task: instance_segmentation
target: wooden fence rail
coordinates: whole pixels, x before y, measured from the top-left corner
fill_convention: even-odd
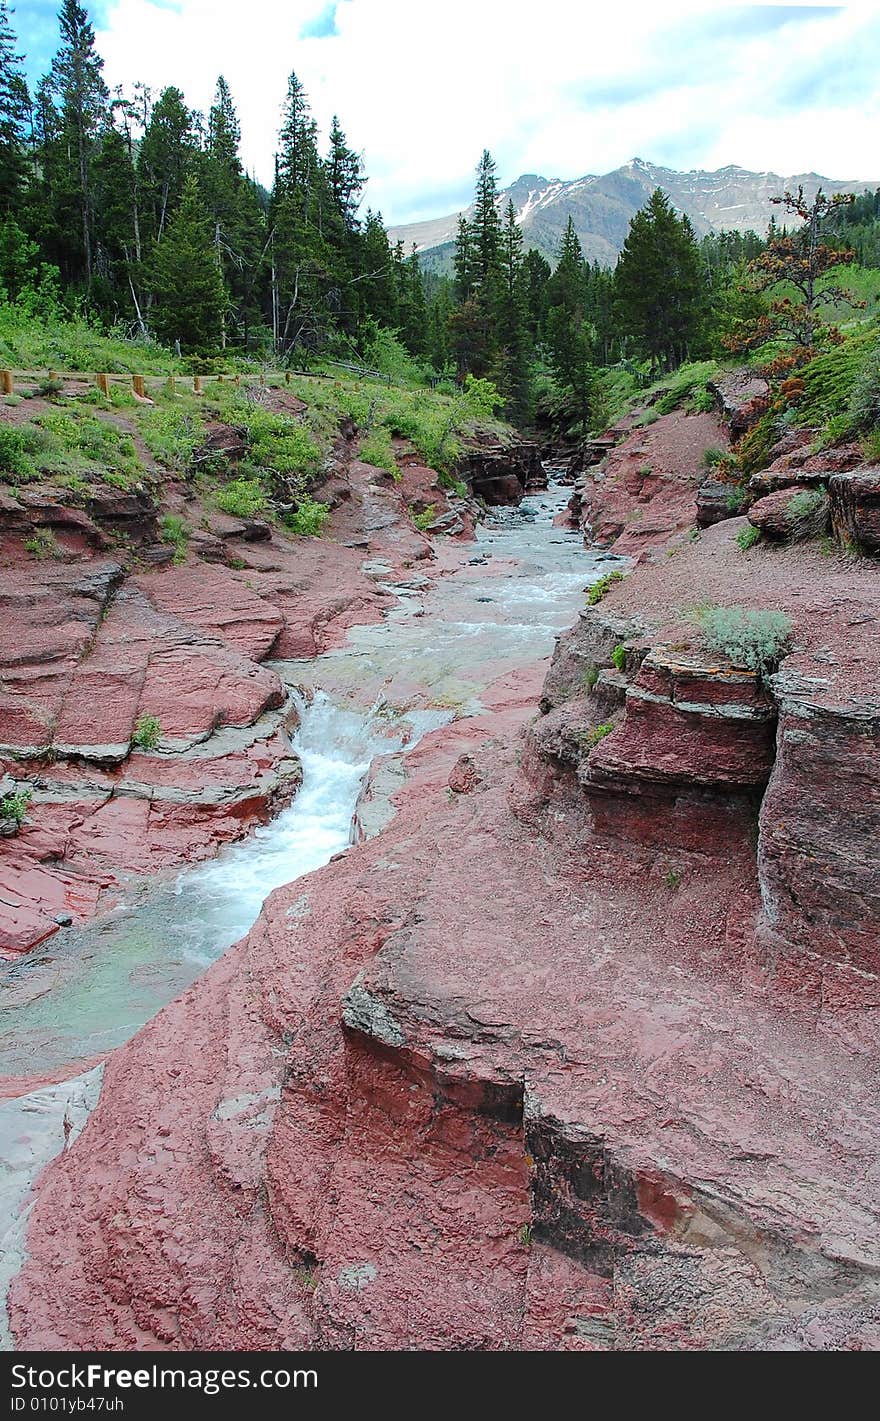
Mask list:
[[[205,394],[207,385],[229,383],[236,387],[254,386],[267,388],[272,381],[290,386],[293,376],[312,379],[333,379],[332,375],[322,372],[293,369],[273,372],[262,372],[258,375],[221,373],[185,375],[175,374],[168,375],[154,374],[41,370],[18,370],[3,368],[0,372],[0,395],[15,395],[16,385],[28,385],[45,380],[55,383],[68,381],[94,385],[109,397],[111,384],[129,384],[136,397],[147,398],[147,387],[190,388],[194,394]],[[369,378],[391,383],[391,378],[375,372],[334,362],[345,369]]]

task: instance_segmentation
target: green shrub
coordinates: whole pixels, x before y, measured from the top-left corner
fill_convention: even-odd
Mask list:
[[[880,428],[877,429],[861,436],[860,444],[866,459],[872,463],[880,463]]]
[[[589,606],[595,605],[601,601],[615,582],[623,579],[624,574],[617,569],[603,575],[588,589],[587,598]]]
[[[373,430],[361,440],[359,457],[369,465],[387,471],[397,482],[402,476],[397,466],[390,434],[386,428],[378,428]]]
[[[583,674],[583,685],[588,691],[592,691],[598,681],[600,673],[600,667],[594,662],[590,662]]]
[[[162,542],[172,545],[175,549],[174,562],[180,564],[185,562],[190,535],[190,531],[184,519],[177,515],[165,514],[160,521],[159,526],[160,538]]]
[[[860,430],[880,432],[880,344],[870,354],[856,376],[851,391],[848,410],[848,417],[852,427]]]
[[[716,408],[716,402],[714,397],[710,391],[706,388],[696,390],[692,396],[690,404],[692,412],[697,413],[712,413]]]
[[[746,496],[746,492],[744,488],[733,485],[729,490],[725,498],[725,505],[727,510],[732,513],[738,513],[742,507]]]
[[[160,722],[156,716],[148,714],[142,714],[138,719],[131,740],[132,746],[150,750],[155,749],[159,743],[162,735],[162,730]]]
[[[330,515],[330,506],[307,497],[301,500],[295,512],[285,516],[284,522],[287,529],[298,536],[314,537],[319,536]]]
[[[32,797],[32,791],[25,789],[3,796],[0,800],[0,819],[13,822],[17,827],[21,826],[25,819],[29,802]]]
[[[413,524],[418,530],[423,532],[427,530],[434,521],[437,515],[436,505],[432,503],[420,513],[413,513]]]
[[[710,446],[704,450],[701,459],[701,463],[704,470],[711,471],[724,461],[726,457],[726,451],[717,446]]]
[[[24,549],[39,560],[49,557],[60,557],[61,551],[54,534],[49,528],[36,528],[32,536],[24,541]]]
[[[205,430],[200,414],[194,409],[158,408],[140,413],[139,423],[144,442],[156,460],[170,470],[184,473],[189,470],[196,452],[204,442]]]
[[[736,543],[742,551],[747,551],[758,543],[762,537],[759,528],[749,525],[740,530],[736,537]]]
[[[27,427],[18,427],[0,423],[0,479],[14,483],[30,481],[39,477],[39,470],[34,456],[34,437]]]
[[[796,522],[810,517],[820,511],[826,503],[827,491],[823,485],[813,490],[803,490],[795,494],[788,503],[786,510],[786,519],[790,522]]]
[[[229,482],[226,486],[218,491],[215,497],[218,507],[223,511],[233,516],[247,519],[257,517],[266,511],[268,504],[268,498],[265,487],[259,478],[239,478]]]
[[[321,451],[307,430],[288,416],[274,413],[255,407],[247,424],[247,447],[249,459],[261,468],[278,475],[313,475],[320,467]]]
[[[777,665],[790,641],[792,630],[790,619],[783,612],[772,610],[752,610],[735,607],[708,607],[699,610],[695,617],[707,650],[724,656],[736,667],[753,671],[758,675],[765,675]]]
[[[626,667],[626,647],[622,644],[618,644],[612,651],[611,659],[614,666],[619,672],[623,672]]]
[[[469,411],[475,415],[493,416],[503,405],[504,401],[495,384],[487,379],[481,379],[469,374],[465,378],[463,389],[463,399]]]

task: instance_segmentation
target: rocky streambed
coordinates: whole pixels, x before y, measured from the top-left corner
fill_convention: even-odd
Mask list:
[[[117,904],[94,920],[68,929],[4,971],[0,1033],[0,1077],[5,1097],[0,1124],[7,1145],[3,1201],[7,1279],[20,1263],[28,1187],[39,1169],[76,1134],[100,1086],[98,1063],[129,1038],[167,1002],[179,995],[252,926],[268,893],[323,865],[393,816],[391,796],[404,777],[403,761],[432,730],[459,717],[479,717],[486,690],[521,707],[555,639],[583,599],[583,589],[614,559],[586,553],[576,536],[553,526],[567,495],[557,487],[489,517],[471,544],[448,544],[438,552],[442,568],[401,578],[400,565],[387,554],[362,558],[362,569],[389,608],[381,622],[352,629],[337,649],[303,660],[271,660],[265,669],[285,687],[289,702],[274,733],[289,736],[288,754],[299,764],[301,783],[291,803],[247,838],[188,871],[123,879]],[[58,1082],[27,1089],[33,1079]]]

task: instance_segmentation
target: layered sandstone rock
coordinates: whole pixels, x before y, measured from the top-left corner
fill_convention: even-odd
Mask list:
[[[824,485],[798,489],[784,488],[758,499],[749,509],[747,517],[751,525],[770,538],[794,541],[819,537],[827,532],[829,525],[829,500]]]
[[[853,544],[868,551],[880,550],[880,468],[857,468],[852,472],[834,474],[829,481],[832,521],[836,535],[843,544]]]

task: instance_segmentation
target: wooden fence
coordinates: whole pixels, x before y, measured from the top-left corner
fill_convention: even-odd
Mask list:
[[[290,385],[294,376],[312,379],[333,379],[327,372],[288,370],[247,375],[226,373],[183,375],[153,375],[100,372],[95,373],[76,371],[0,369],[0,395],[14,395],[17,385],[25,385],[30,390],[44,381],[55,383],[71,382],[96,386],[105,396],[109,396],[111,383],[128,385],[136,397],[147,398],[148,388],[164,388],[173,392],[178,386],[201,395],[209,384],[229,384],[235,387],[258,387],[269,388],[271,381],[275,386]],[[393,378],[382,373],[342,362],[329,362],[336,367],[365,378],[391,384]]]

